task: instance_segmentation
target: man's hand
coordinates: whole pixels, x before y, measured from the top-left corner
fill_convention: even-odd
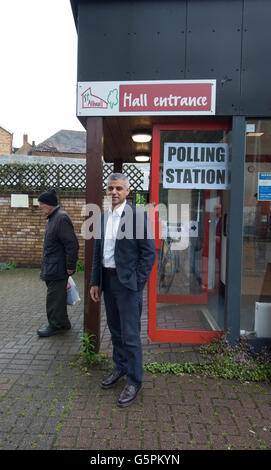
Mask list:
[[[90,290],[90,294],[91,298],[94,302],[96,302],[100,301],[99,286],[91,286]]]

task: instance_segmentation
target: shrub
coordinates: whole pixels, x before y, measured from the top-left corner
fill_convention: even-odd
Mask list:
[[[144,369],[154,373],[158,372],[163,373],[172,373],[177,375],[186,373],[191,374],[195,373],[211,377],[220,377],[226,379],[235,379],[240,381],[261,382],[271,382],[271,356],[265,348],[259,353],[255,353],[252,348],[247,343],[246,338],[241,338],[239,342],[232,345],[226,340],[226,335],[223,335],[221,338],[212,340],[210,344],[201,346],[200,351],[203,361],[199,364],[184,363],[186,364],[155,363],[145,364]]]

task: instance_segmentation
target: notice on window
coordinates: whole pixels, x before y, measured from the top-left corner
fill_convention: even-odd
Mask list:
[[[271,201],[271,172],[259,172],[258,175],[258,200],[261,201]]]
[[[185,188],[208,189],[229,189],[229,171],[228,144],[200,143],[164,143],[163,188]]]

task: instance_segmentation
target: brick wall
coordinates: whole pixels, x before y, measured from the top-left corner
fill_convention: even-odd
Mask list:
[[[0,194],[0,262],[15,262],[20,266],[40,266],[43,244],[44,232],[47,220],[41,213],[38,206],[33,205],[33,200],[39,195],[29,195],[29,208],[11,208],[11,195]],[[79,243],[80,247],[79,256],[79,261],[84,261],[84,250],[85,242],[81,235],[81,228],[84,218],[81,214],[82,207],[85,203],[85,197],[77,197],[65,196],[60,198],[60,204],[63,209],[67,211],[72,220]]]
[[[12,134],[10,133],[6,130],[1,127],[0,128],[0,154],[11,154],[12,152]]]

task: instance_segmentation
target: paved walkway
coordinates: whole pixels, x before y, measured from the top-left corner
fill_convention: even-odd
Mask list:
[[[83,302],[73,308],[69,307],[72,330],[64,334],[48,338],[39,338],[36,333],[37,329],[46,323],[45,308],[45,285],[39,279],[39,269],[19,269],[0,273],[0,450],[73,450],[77,449],[90,450],[182,450],[271,449],[271,385],[246,383],[193,376],[154,375],[144,372],[144,387],[136,402],[125,410],[117,407],[116,402],[123,385],[119,383],[114,389],[103,391],[99,383],[108,371],[100,369],[88,371],[80,370],[77,361],[83,322]],[[145,360],[170,361],[199,361],[199,356],[197,347],[183,345],[153,344],[148,340],[146,332],[147,322],[143,316],[142,334]],[[102,323],[103,338],[101,350],[112,353],[107,327]],[[78,272],[75,277],[83,297],[83,274]]]

